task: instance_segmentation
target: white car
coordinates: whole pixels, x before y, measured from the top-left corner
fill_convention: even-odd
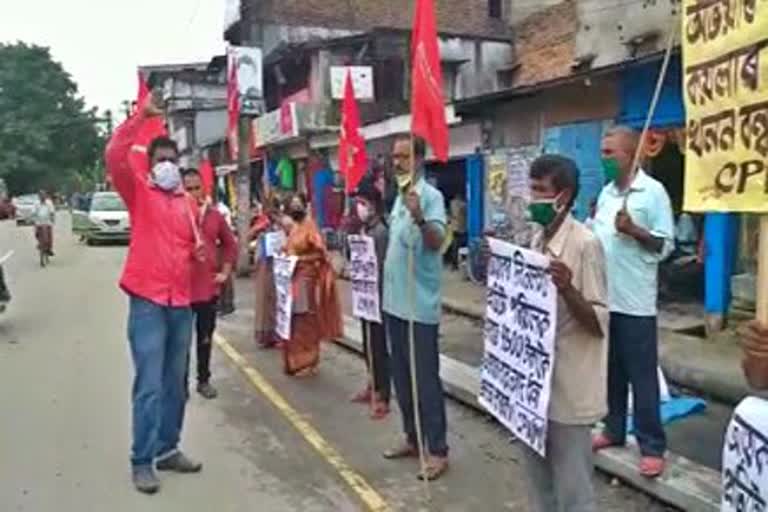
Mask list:
[[[16,197],[11,200],[15,210],[16,222],[19,226],[32,224],[34,214],[40,204],[39,196],[35,194],[29,194]]]
[[[84,239],[88,245],[100,242],[127,242],[130,238],[130,219],[126,206],[120,196],[114,192],[95,192],[90,202],[89,212],[73,211],[73,231]]]

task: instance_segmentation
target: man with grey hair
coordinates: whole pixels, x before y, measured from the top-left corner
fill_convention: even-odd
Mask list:
[[[666,439],[660,416],[660,392],[657,373],[658,358],[657,311],[658,281],[658,266],[673,250],[674,224],[670,198],[662,184],[645,173],[634,161],[640,140],[637,131],[621,126],[609,130],[602,142],[603,167],[608,181],[598,200],[593,227],[605,251],[610,315],[609,342],[608,396],[609,413],[605,420],[605,432],[593,439],[593,450],[597,451],[612,446],[625,444],[627,431],[628,387],[632,385],[635,432],[642,456],[639,469],[642,475],[651,478],[662,475],[665,465]]]

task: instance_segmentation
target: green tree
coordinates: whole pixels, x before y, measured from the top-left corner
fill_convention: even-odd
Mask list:
[[[0,177],[5,179],[12,194],[36,191],[41,188],[56,189],[69,188],[80,181],[80,174],[89,175],[100,159],[103,151],[105,134],[100,131],[95,109],[88,110],[78,92],[77,85],[60,64],[52,59],[48,48],[19,42],[14,44],[0,44]]]

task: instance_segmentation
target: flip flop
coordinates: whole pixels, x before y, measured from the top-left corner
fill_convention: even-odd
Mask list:
[[[389,414],[390,410],[389,406],[385,403],[377,403],[374,407],[370,415],[371,419],[376,420],[382,420],[386,418]]]
[[[417,458],[419,455],[418,450],[414,447],[406,443],[390,449],[386,450],[383,454],[384,459],[392,460],[408,458]]]
[[[592,438],[592,451],[596,452],[618,445],[616,443],[604,434],[598,434]]]
[[[639,466],[640,474],[647,478],[656,478],[662,475],[665,469],[666,464],[664,458],[658,457],[642,457]]]
[[[419,473],[417,477],[420,480],[434,481],[439,479],[447,472],[449,468],[449,464],[448,460],[444,460],[438,463],[432,462],[428,463],[424,473]]]

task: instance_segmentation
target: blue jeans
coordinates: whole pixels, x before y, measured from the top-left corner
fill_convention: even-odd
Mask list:
[[[642,455],[662,457],[666,450],[666,439],[660,412],[660,393],[657,369],[658,365],[658,337],[656,317],[637,317],[612,312],[610,316],[609,339],[608,397],[609,413],[605,420],[605,434],[612,441],[618,444],[625,444],[627,429],[628,387],[632,384],[635,433]]]
[[[440,366],[438,338],[439,325],[414,323],[415,362],[419,397],[419,409],[424,436],[428,451],[433,456],[444,457],[448,455],[446,410],[445,398],[440,373]],[[409,333],[409,322],[390,315],[385,315],[386,330],[391,349],[390,369],[403,422],[403,427],[409,443],[413,446],[418,446],[415,424],[410,366]]]
[[[185,379],[188,363],[188,356],[192,336],[193,314],[191,308],[178,308],[158,305],[135,296],[131,296],[128,326],[128,334],[135,371],[132,394],[133,440],[131,461],[134,467],[152,465],[155,460],[166,458],[176,453],[181,434],[187,397]]]

